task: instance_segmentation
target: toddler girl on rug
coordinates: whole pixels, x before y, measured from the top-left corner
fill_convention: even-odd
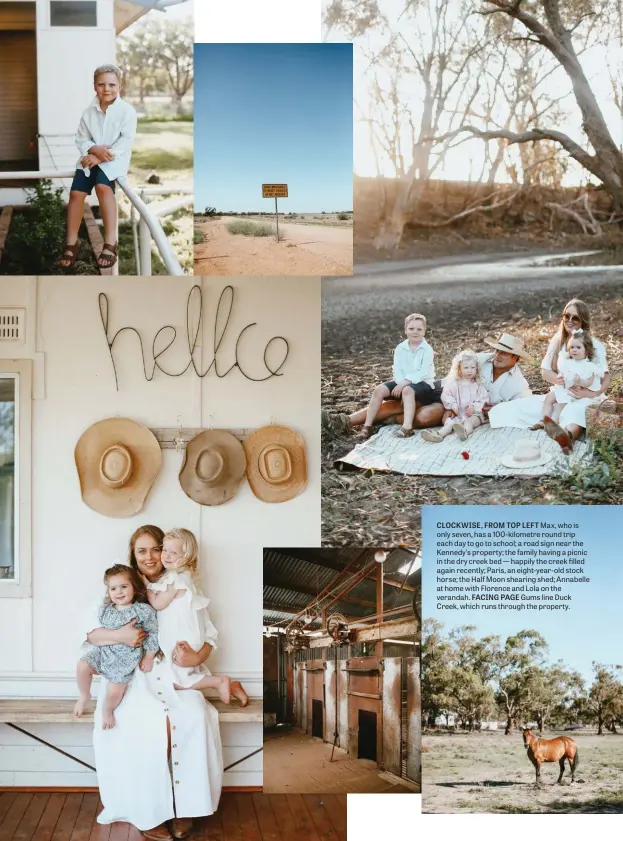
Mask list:
[[[453,360],[450,372],[444,383],[441,400],[446,410],[443,417],[443,425],[440,430],[422,430],[421,435],[425,441],[438,443],[454,432],[460,440],[464,441],[485,420],[481,410],[489,398],[487,390],[481,382],[477,354],[471,350],[465,350],[456,355]]]
[[[173,674],[175,689],[196,689],[213,688],[218,690],[220,700],[229,705],[231,695],[239,699],[242,707],[248,704],[248,696],[239,682],[232,682],[228,676],[213,677],[205,665],[194,667],[183,667],[175,664],[174,651],[179,640],[187,640],[196,652],[202,647],[208,631],[216,638],[216,632],[205,610],[211,600],[200,594],[197,582],[198,546],[195,536],[188,530],[182,528],[169,531],[164,537],[161,560],[165,571],[157,582],[147,584],[147,593],[150,604],[158,613],[158,640],[166,662]]]
[[[148,633],[142,647],[132,647],[122,644],[90,646],[78,662],[77,671],[77,681],[81,696],[74,707],[74,716],[81,716],[89,701],[93,674],[103,675],[108,681],[102,716],[102,729],[112,729],[115,725],[114,710],[120,705],[137,664],[144,672],[151,671],[154,659],[159,648],[156,612],[147,602],[146,588],[139,574],[129,566],[117,564],[105,571],[104,579],[106,594],[98,615],[100,626],[110,630],[115,630],[137,619],[136,626],[144,629]]]
[[[593,361],[595,354],[594,346],[589,333],[579,329],[574,331],[572,336],[568,340],[566,346],[567,355],[559,362],[558,369],[560,382],[552,388],[546,397],[543,406],[543,417],[558,422],[564,405],[579,400],[584,400],[588,406],[592,402],[592,398],[578,398],[569,389],[577,386],[597,392],[601,391],[601,378],[604,374],[604,370]],[[542,424],[536,424],[534,428],[541,428]]]

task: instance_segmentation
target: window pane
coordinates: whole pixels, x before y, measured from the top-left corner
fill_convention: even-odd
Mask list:
[[[96,0],[82,1],[77,2],[74,0],[51,0],[50,7],[51,14],[50,19],[51,26],[62,26],[69,27],[74,26],[97,27],[97,7]]]
[[[15,575],[15,510],[14,506],[15,488],[15,466],[14,462],[15,442],[15,397],[16,377],[0,377],[0,579],[13,579]]]

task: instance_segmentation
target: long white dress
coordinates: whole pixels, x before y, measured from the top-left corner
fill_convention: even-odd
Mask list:
[[[218,809],[223,777],[223,760],[217,709],[207,702],[199,690],[175,690],[165,661],[160,655],[149,674],[136,669],[120,705],[115,711],[116,726],[109,730],[102,729],[101,708],[106,689],[106,679],[101,679],[96,710],[93,740],[99,791],[104,808],[97,819],[102,825],[124,820],[141,830],[147,830],[175,817],[197,817],[210,815]],[[99,627],[96,606],[86,624],[89,631]],[[171,727],[171,767],[167,758],[167,717]]]
[[[489,411],[489,421],[492,428],[506,427],[523,428],[528,428],[542,419],[543,403],[546,395],[533,395],[528,397],[497,404]],[[586,406],[598,404],[607,398],[604,393],[594,398],[580,398],[566,404],[561,412],[559,424],[564,428],[571,424],[586,428]],[[592,340],[595,350],[594,362],[605,374],[608,370],[605,348],[601,342],[593,337]],[[542,362],[542,369],[553,371],[552,361],[557,349],[556,337],[553,337],[548,346],[546,354]],[[569,358],[567,351],[564,347],[558,352],[557,361],[558,369],[562,361]],[[550,391],[555,387],[551,386]]]
[[[205,664],[192,668],[179,666],[172,661],[172,655],[178,641],[185,640],[197,652],[206,641],[216,648],[217,631],[211,622],[207,610],[210,600],[198,592],[189,571],[177,572],[170,569],[157,582],[147,584],[149,590],[163,593],[171,584],[176,590],[184,592],[182,596],[176,598],[165,608],[157,612],[158,620],[158,640],[165,659],[164,667],[173,682],[179,686],[190,687],[197,683],[203,676],[212,674]]]

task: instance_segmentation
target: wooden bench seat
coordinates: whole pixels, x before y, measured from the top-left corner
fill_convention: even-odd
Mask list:
[[[29,723],[93,723],[94,701],[90,702],[86,712],[79,718],[73,715],[75,699],[24,699],[0,700],[0,723],[24,724]],[[263,722],[263,702],[261,698],[251,698],[248,705],[243,709],[236,700],[228,706],[217,700],[209,700],[219,712],[219,721],[224,723],[245,722]]]

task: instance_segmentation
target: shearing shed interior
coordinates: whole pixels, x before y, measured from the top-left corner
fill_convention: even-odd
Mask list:
[[[420,697],[420,600],[421,564],[419,551],[405,549],[351,548],[304,549],[265,549],[263,562],[264,660],[264,791],[270,793],[391,792],[406,793],[420,790],[421,775],[420,754],[421,722]]]

